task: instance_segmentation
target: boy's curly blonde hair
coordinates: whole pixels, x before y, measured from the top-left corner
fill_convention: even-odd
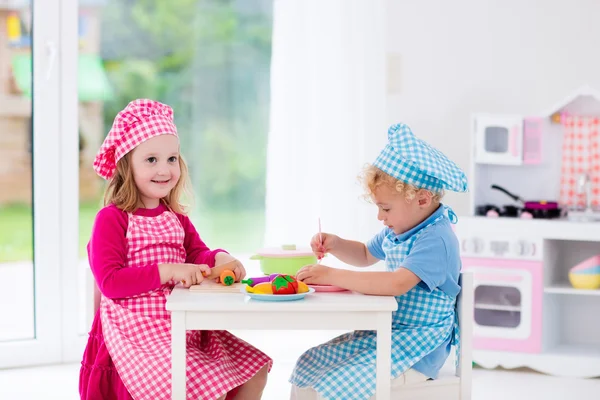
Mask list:
[[[376,189],[382,186],[385,186],[396,190],[400,194],[404,194],[406,202],[411,202],[416,196],[418,191],[425,190],[431,194],[433,203],[439,203],[443,197],[444,193],[433,192],[426,189],[421,189],[411,184],[399,180],[389,175],[373,165],[367,164],[359,177],[359,179],[362,183],[366,192],[364,198],[369,201],[372,201],[372,197]]]

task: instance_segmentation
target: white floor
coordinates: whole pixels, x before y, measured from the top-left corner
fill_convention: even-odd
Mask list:
[[[535,373],[523,372],[502,371],[498,370],[490,371],[475,369],[473,385],[473,400],[517,400],[524,399],[563,400],[568,399],[591,400],[600,398],[600,380],[582,380],[551,377]],[[0,399],[7,400],[27,399],[64,400],[74,400],[79,399],[77,390],[79,366],[75,364],[0,371]],[[288,398],[289,386],[287,379],[292,367],[292,363],[278,363],[273,368],[263,399],[268,400],[283,400]]]
[[[533,398],[547,400],[562,400],[571,398],[581,400],[600,399],[600,379],[589,379],[557,378],[529,371],[484,370],[476,368],[473,375],[473,400],[516,400]],[[287,381],[293,367],[294,360],[306,349],[338,335],[341,331],[287,331],[283,334],[279,331],[235,331],[234,333],[269,354],[275,361],[263,399],[268,400],[284,400],[288,398],[289,388]],[[0,399],[5,400],[30,399],[41,398],[49,400],[78,400],[78,384],[79,364],[61,365],[7,370],[0,370]],[[452,366],[454,360],[449,360],[448,367]]]

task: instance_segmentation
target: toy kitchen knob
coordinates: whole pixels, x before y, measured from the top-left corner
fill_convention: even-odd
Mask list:
[[[535,248],[533,243],[525,240],[520,240],[515,243],[515,251],[516,255],[521,256],[530,256],[534,255]]]
[[[470,238],[472,239],[467,239],[463,240],[463,249],[466,253],[475,254],[481,253],[483,251],[484,245],[483,240],[479,238]]]

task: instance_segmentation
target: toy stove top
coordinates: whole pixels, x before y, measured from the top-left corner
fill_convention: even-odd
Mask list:
[[[495,217],[505,217],[529,219],[550,219],[564,217],[563,209],[559,206],[557,202],[551,201],[527,201],[496,184],[492,184],[490,188],[502,192],[520,205],[508,205],[498,206],[494,204],[486,204],[477,206],[475,210],[475,214],[480,216]]]
[[[461,248],[461,256],[466,257],[489,258],[496,258],[520,260],[541,260],[543,256],[542,248],[543,244],[543,240],[512,235],[482,234],[471,234],[473,235],[463,236],[459,235],[459,240]]]

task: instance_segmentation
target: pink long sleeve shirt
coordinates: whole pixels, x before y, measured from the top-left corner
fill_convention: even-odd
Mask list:
[[[94,224],[90,241],[87,247],[90,266],[101,293],[108,298],[119,298],[130,297],[156,289],[161,286],[160,277],[157,263],[152,263],[142,267],[134,268],[126,268],[127,252],[127,244],[126,235],[128,223],[128,214],[112,204],[98,211]],[[226,251],[221,249],[210,250],[201,239],[195,228],[187,216],[175,213],[185,232],[184,247],[186,251],[186,263],[206,264],[213,269],[215,262],[215,254]],[[164,212],[170,212],[166,206],[162,204],[153,209],[138,209],[133,215],[153,217],[159,216]]]

